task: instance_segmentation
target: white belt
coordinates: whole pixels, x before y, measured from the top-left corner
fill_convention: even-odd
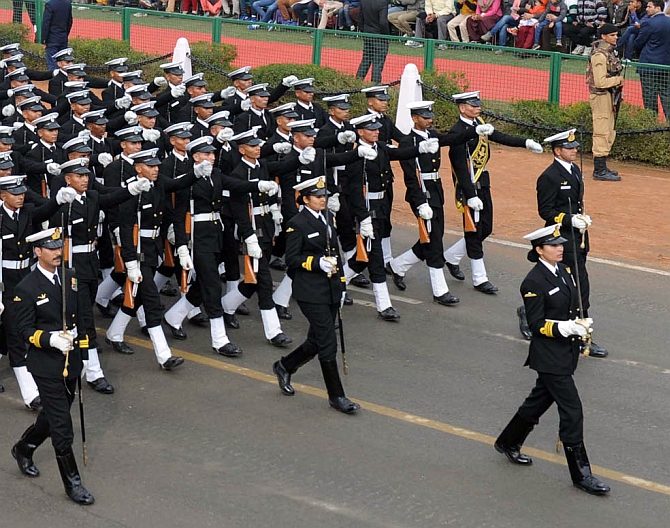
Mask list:
[[[422,180],[436,180],[440,179],[440,177],[439,172],[435,172],[423,173],[422,171],[421,176]]]
[[[193,215],[193,221],[195,222],[214,221],[221,220],[219,212],[212,212],[208,213],[201,213]]]
[[[2,260],[2,268],[9,269],[17,270],[29,268],[30,264],[30,260],[31,259],[27,258],[22,260]]]
[[[79,245],[74,245],[72,248],[72,254],[89,253],[93,252],[96,250],[96,246],[93,242],[89,244]]]
[[[383,199],[385,195],[385,191],[380,191],[382,192],[367,192],[367,195],[366,195],[369,200],[379,200]]]
[[[149,238],[154,239],[158,237],[160,233],[160,229],[141,229],[139,233],[140,237],[145,238]]]
[[[269,214],[270,210],[269,206],[267,205],[262,205],[264,206],[253,207],[252,212],[253,215],[260,215]]]

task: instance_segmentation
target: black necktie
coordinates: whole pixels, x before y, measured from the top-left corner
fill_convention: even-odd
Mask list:
[[[53,274],[53,281],[55,286],[59,287],[61,286],[59,277],[57,272]]]

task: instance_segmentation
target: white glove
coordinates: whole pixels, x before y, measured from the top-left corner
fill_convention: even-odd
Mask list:
[[[419,217],[425,220],[431,220],[433,216],[433,211],[429,204],[425,203],[422,204],[418,206],[418,213]]]
[[[337,136],[338,142],[343,145],[350,143],[354,143],[356,140],[356,133],[351,130],[347,130],[338,133]]]
[[[77,137],[81,138],[85,138],[86,140],[90,139],[91,135],[90,130],[86,129],[81,131],[77,134]]]
[[[46,164],[46,168],[49,173],[55,176],[56,176],[60,175],[61,171],[60,166],[58,163],[56,163],[51,162]]]
[[[586,337],[592,330],[591,326],[592,326],[593,321],[590,317],[585,319],[580,319],[564,321],[559,321],[557,325],[559,331],[563,337],[568,337],[574,335],[581,337]]]
[[[114,104],[117,109],[128,109],[133,101],[129,95],[125,95],[120,98],[115,100]]]
[[[171,87],[170,92],[173,98],[178,98],[182,96],[183,96],[186,91],[186,89],[185,85],[181,84],[176,86]]]
[[[12,125],[13,129],[16,130],[17,130],[23,127],[24,123],[19,121],[15,121]]]
[[[319,261],[319,265],[322,271],[327,274],[333,274],[336,270],[336,257],[321,257]]]
[[[575,228],[581,230],[587,229],[588,225],[586,221],[580,216],[582,215],[573,215],[571,218],[571,225]]]
[[[15,114],[15,109],[13,105],[7,105],[2,108],[2,115],[6,117],[9,117]]]
[[[362,237],[367,238],[374,239],[374,232],[371,217],[367,217],[367,218],[361,221],[359,228],[359,232]]]
[[[227,128],[222,128],[217,134],[216,139],[221,143],[225,143],[229,141],[235,135],[233,130],[234,129],[230,128],[225,127]]]
[[[138,178],[137,180],[130,182],[127,186],[128,190],[132,196],[136,196],[143,192],[148,192],[151,188],[151,183],[148,179],[144,178]]]
[[[339,197],[339,193],[334,193],[334,194],[329,197],[328,196],[327,205],[328,209],[332,212],[335,213],[339,212],[341,206],[340,204]]]
[[[525,145],[527,149],[534,153],[539,154],[543,153],[543,149],[542,145],[535,141],[531,139],[527,139]]]
[[[69,187],[62,187],[58,192],[56,196],[56,200],[58,205],[62,205],[66,203],[72,203],[77,195],[77,192],[73,188]]]
[[[103,152],[98,155],[98,162],[102,167],[106,167],[108,165],[113,161],[113,156],[109,153]]]
[[[174,225],[170,224],[168,227],[167,231],[167,235],[166,235],[168,242],[174,246],[175,244],[175,236]]]
[[[120,228],[118,227],[116,227],[112,232],[113,235],[117,246],[121,246],[120,233]]]
[[[220,91],[220,97],[223,99],[227,99],[235,95],[237,89],[233,86],[228,86],[230,87],[225,88]]]
[[[377,150],[370,146],[366,145],[360,145],[357,150],[358,152],[358,156],[367,160],[372,160],[376,159],[377,155]]]
[[[283,217],[281,213],[280,208],[278,204],[273,204],[269,207],[274,223],[277,225],[281,225],[283,221]]]
[[[154,84],[159,87],[162,87],[167,86],[167,81],[165,77],[161,76],[158,76],[153,79],[153,84]]]
[[[161,134],[160,131],[153,129],[143,129],[142,134],[143,137],[145,141],[153,142],[154,143],[159,139]]]
[[[137,284],[142,281],[142,275],[139,266],[138,262],[136,261],[130,261],[125,263],[126,266],[128,279],[132,282]]]
[[[291,143],[287,142],[278,142],[273,145],[273,149],[275,153],[280,154],[287,154],[292,150],[292,146]]]
[[[277,194],[279,188],[277,183],[274,181],[259,180],[258,184],[258,188],[259,192],[263,193],[267,193],[269,196],[273,196]]]
[[[299,156],[300,163],[304,164],[308,164],[315,161],[316,155],[316,150],[312,147],[306,147]]]
[[[60,71],[60,70],[61,69],[57,68],[53,70],[52,75],[54,77],[58,75]]]
[[[182,269],[187,270],[187,271],[193,269],[193,264],[187,245],[182,245],[177,248],[177,252]]]
[[[246,244],[247,253],[250,257],[258,259],[262,257],[263,253],[258,242],[257,236],[254,234],[244,240]]]
[[[242,100],[240,104],[240,107],[242,111],[248,111],[251,107],[252,106],[251,102],[249,98],[245,98],[247,99]]]
[[[437,153],[440,147],[438,138],[429,138],[429,139],[421,141],[418,146],[419,153],[422,154],[430,153],[431,154]]]
[[[132,111],[129,110],[124,113],[124,118],[126,122],[130,125],[136,125],[138,122],[138,118],[136,113]]]
[[[4,305],[0,299],[0,316],[4,310]]]
[[[212,173],[213,166],[211,162],[207,160],[203,160],[203,161],[194,165],[194,172],[196,177],[199,178],[206,177],[210,177]]]
[[[488,136],[492,134],[495,130],[494,126],[491,124],[485,124],[481,125],[477,125],[475,128],[477,135],[484,136]]]
[[[105,215],[104,211],[100,210],[99,213],[99,218],[98,222],[99,224],[103,223],[105,219]]]
[[[6,62],[4,60],[0,60],[0,69],[5,69],[6,67]],[[10,96],[11,98],[11,95]]]
[[[283,78],[282,80],[282,84],[286,87],[291,87],[292,83],[299,80],[297,76],[293,75],[289,75],[289,76]]]
[[[49,344],[52,348],[56,348],[64,354],[73,349],[73,338],[72,334],[68,332],[56,331],[51,331],[50,334]]]
[[[468,199],[467,202],[468,207],[475,211],[479,211],[483,210],[483,203],[481,199],[475,196],[475,197]]]
[[[339,303],[339,308],[342,309],[344,305],[346,297],[346,291],[343,291],[341,295],[340,304]]]

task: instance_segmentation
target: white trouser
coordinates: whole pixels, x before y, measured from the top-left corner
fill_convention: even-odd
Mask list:
[[[219,275],[223,274],[226,271],[224,262],[221,262],[218,266],[218,271]],[[227,2],[223,2],[225,6],[226,3]]]
[[[91,348],[87,350],[89,358],[87,362],[85,370],[86,378],[86,382],[92,382],[100,378],[104,377],[104,373],[101,366],[98,353],[97,348]]]
[[[194,307],[186,298],[186,296],[182,296],[165,314],[164,317],[169,325],[174,328],[181,328],[184,319]]]
[[[226,333],[223,317],[216,318],[210,319],[210,331],[211,337],[212,347],[217,350],[229,343],[230,341]]]
[[[350,268],[347,262],[345,261],[342,267],[346,282],[346,284],[349,284],[352,278],[357,275],[357,272],[356,272]]]
[[[172,353],[169,347],[162,328],[161,326],[157,326],[148,329],[149,335],[153,345],[155,354],[159,364],[163,365],[172,355]]]
[[[278,335],[282,330],[278,316],[276,311],[274,308],[269,310],[261,310],[261,315],[266,339],[270,340]]]
[[[104,268],[106,269],[101,269],[101,273],[103,278],[103,280],[110,276],[113,270],[113,268]]]
[[[443,268],[436,268],[428,267],[433,294],[436,298],[449,292],[449,290],[444,273]]]
[[[377,310],[378,312],[382,312],[388,308],[392,306],[386,282],[381,283],[372,283],[375,299]]]
[[[106,332],[106,337],[113,342],[124,342],[124,335],[127,327],[132,318],[121,310],[119,310],[108,328]]]
[[[391,269],[397,274],[404,277],[406,273],[412,266],[420,261],[420,260],[411,248],[399,256],[391,260],[390,265]]]
[[[273,294],[273,300],[275,304],[287,308],[289,304],[292,292],[292,279],[287,275],[285,275]]]
[[[446,261],[450,264],[454,265],[458,265],[466,253],[466,246],[465,239],[461,238],[444,252],[444,257]]]
[[[113,296],[114,292],[119,288],[118,284],[110,276],[106,276],[100,284],[96,296],[96,303],[97,303],[107,308],[109,301]]]
[[[144,304],[137,309],[136,314],[137,319],[140,327],[145,327],[146,325],[146,316],[144,308]]]
[[[169,282],[170,278],[169,276],[166,276],[156,271],[154,277],[154,281],[156,285],[158,292],[160,292],[163,287]]]
[[[347,251],[344,252],[345,260],[346,261],[347,261],[355,254],[356,250],[355,247],[354,249]]]
[[[196,316],[197,315],[198,315],[203,312],[202,311],[200,306],[196,306],[188,312],[187,317],[189,320]]]
[[[488,281],[487,273],[483,259],[471,259],[471,268],[473,285],[476,286]]]
[[[33,400],[39,396],[39,392],[36,384],[31,374],[25,365],[21,367],[14,367],[13,370],[18,383],[22,398],[25,404],[29,405]]]
[[[392,254],[391,241],[391,237],[385,237],[387,238],[382,238],[381,243],[383,255],[384,263],[385,265],[390,262],[393,258]]]
[[[225,313],[230,314],[234,314],[237,307],[241,305],[241,304],[248,299],[239,291],[239,289],[236,283],[233,289],[229,289],[229,291],[223,296],[221,300],[223,309]]]

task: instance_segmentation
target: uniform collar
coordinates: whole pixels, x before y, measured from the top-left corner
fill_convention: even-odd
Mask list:
[[[562,167],[566,169],[568,173],[572,174],[572,164],[557,158],[555,158],[555,161],[561,165]]]
[[[547,262],[540,257],[539,262],[543,264],[553,275],[558,276],[558,269],[559,269],[557,265],[555,266]]]

